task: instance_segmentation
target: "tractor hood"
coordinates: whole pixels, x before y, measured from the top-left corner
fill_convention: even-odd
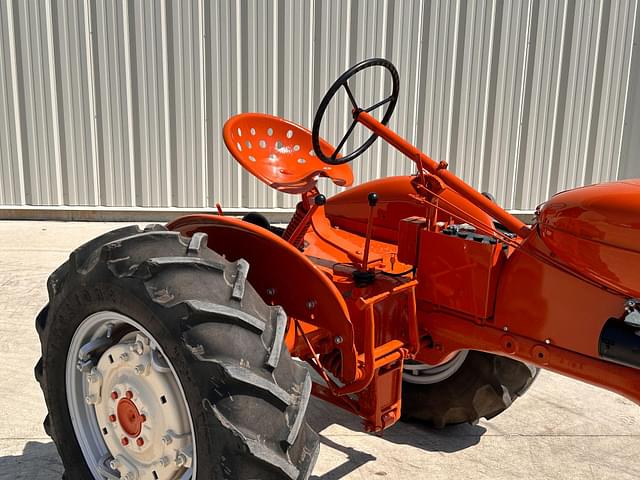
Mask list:
[[[559,193],[538,208],[537,223],[540,236],[556,258],[573,270],[629,296],[640,296],[640,276],[637,272],[640,268],[640,179],[593,185]]]
[[[425,206],[412,196],[417,194],[412,181],[415,177],[409,176],[394,176],[366,182],[340,193],[328,199],[325,208],[325,213],[333,226],[362,236],[366,235],[370,207],[367,200],[368,193],[376,192],[379,199],[373,221],[373,239],[381,241],[397,244],[399,223],[404,218],[415,216],[424,216],[426,211]],[[462,216],[464,221],[471,223],[480,223],[485,226],[487,230],[493,230],[493,223],[491,218],[476,206],[449,188],[440,193],[449,209]],[[438,220],[447,221],[452,216],[442,211]]]

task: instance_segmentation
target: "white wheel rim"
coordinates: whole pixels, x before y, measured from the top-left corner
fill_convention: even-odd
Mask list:
[[[412,361],[405,362],[403,372],[403,381],[415,384],[432,384],[441,382],[450,377],[457,372],[464,362],[468,354],[468,350],[460,350],[455,356],[445,363],[438,365],[433,365]]]
[[[159,480],[188,479],[196,477],[196,449],[192,416],[178,375],[159,344],[148,330],[131,318],[115,312],[102,311],[93,314],[83,320],[73,336],[66,360],[65,379],[68,406],[73,427],[83,455],[94,479]],[[111,341],[111,332],[124,325],[133,330],[118,341]],[[88,361],[86,353],[98,346],[105,351],[98,357],[92,356]]]

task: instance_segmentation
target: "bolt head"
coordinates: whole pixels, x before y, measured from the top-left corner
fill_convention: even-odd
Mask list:
[[[146,419],[146,415],[142,414],[141,413],[140,418],[143,423],[146,422],[147,418]]]
[[[116,422],[117,418],[116,415],[112,414],[110,415],[109,416],[109,421],[113,423]]]
[[[181,467],[185,465],[187,461],[187,460],[186,456],[182,453],[179,453],[176,458],[176,462],[175,462],[178,467]]]
[[[315,300],[311,299],[306,302],[306,306],[308,310],[312,310],[315,309],[317,303]]]
[[[143,342],[137,341],[130,346],[130,350],[137,354],[138,355],[142,355],[144,352],[144,347],[142,343]]]
[[[146,369],[144,365],[140,364],[135,367],[135,373],[138,375],[142,375],[144,374]]]
[[[121,443],[123,446],[127,446],[129,443],[129,439],[126,437],[122,437],[121,439]]]
[[[275,294],[275,289],[273,288],[268,288],[266,291],[267,295],[270,296],[274,296]]]
[[[168,445],[172,443],[172,439],[170,435],[166,434],[161,439],[163,445]]]
[[[127,399],[131,399],[133,398],[133,394],[130,390],[128,391],[127,391],[125,395]]]
[[[134,474],[131,472],[129,472],[125,475],[124,479],[127,480],[135,480]]]
[[[120,397],[119,396],[118,392],[114,391],[111,394],[111,398],[112,400],[116,400]]]
[[[140,437],[136,439],[136,444],[138,447],[142,447],[144,444],[145,443],[143,438],[141,437]]]
[[[165,456],[160,458],[159,462],[162,467],[164,467],[168,466],[170,462],[168,457]]]
[[[341,336],[336,336],[334,340],[334,343],[339,345],[339,344],[343,343],[344,340],[343,339]]]
[[[85,398],[85,402],[90,405],[92,405],[96,403],[97,401],[97,399],[95,394],[90,394],[92,395],[87,395]]]
[[[128,353],[124,352],[119,356],[120,360],[125,362],[129,360],[129,356]]]
[[[112,459],[109,463],[110,468],[114,470],[115,470],[119,467],[120,463],[117,459]]]

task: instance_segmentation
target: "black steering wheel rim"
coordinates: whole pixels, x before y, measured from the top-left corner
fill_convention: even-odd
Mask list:
[[[315,115],[312,130],[312,142],[314,151],[317,157],[324,162],[331,165],[340,165],[351,161],[364,153],[374,143],[378,136],[374,132],[365,142],[352,152],[339,158],[337,156],[358,123],[357,116],[362,112],[369,112],[388,103],[387,109],[381,121],[382,125],[387,125],[397,103],[400,83],[397,69],[389,60],[381,58],[371,58],[358,63],[345,72],[334,82],[325,95],[319,105]],[[341,88],[345,88],[353,108],[353,122],[330,157],[321,149],[320,140],[320,129],[324,115],[332,99]],[[362,70],[380,65],[390,72],[392,79],[392,94],[368,108],[364,109],[359,107],[349,87],[348,80]]]

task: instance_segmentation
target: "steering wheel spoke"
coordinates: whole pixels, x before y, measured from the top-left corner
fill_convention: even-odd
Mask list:
[[[391,95],[386,98],[380,101],[364,110],[365,112],[369,113],[374,110],[392,101],[395,98]]]
[[[399,76],[395,67],[390,61],[380,58],[373,58],[361,62],[352,67],[344,73],[334,82],[325,95],[319,105],[314,120],[312,130],[312,142],[314,151],[317,157],[324,162],[331,165],[340,165],[351,161],[364,153],[373,143],[378,138],[374,132],[355,150],[345,154],[338,158],[340,152],[353,132],[358,121],[358,112],[370,112],[387,104],[387,107],[381,119],[382,125],[387,125],[396,105],[399,92]],[[330,103],[340,89],[345,89],[355,118],[333,153],[329,156],[321,149],[320,134],[321,125]],[[350,78],[362,71],[374,67],[382,67],[391,75],[392,85],[392,94],[365,110],[360,109],[349,84]]]
[[[354,96],[349,86],[348,81],[344,81],[346,82],[343,85],[344,89],[345,89],[347,94],[354,109],[358,110],[358,106]]]
[[[337,156],[349,137],[355,128],[357,124],[357,120],[353,120],[349,128],[343,137],[331,156],[331,159],[335,161],[337,158]]]

